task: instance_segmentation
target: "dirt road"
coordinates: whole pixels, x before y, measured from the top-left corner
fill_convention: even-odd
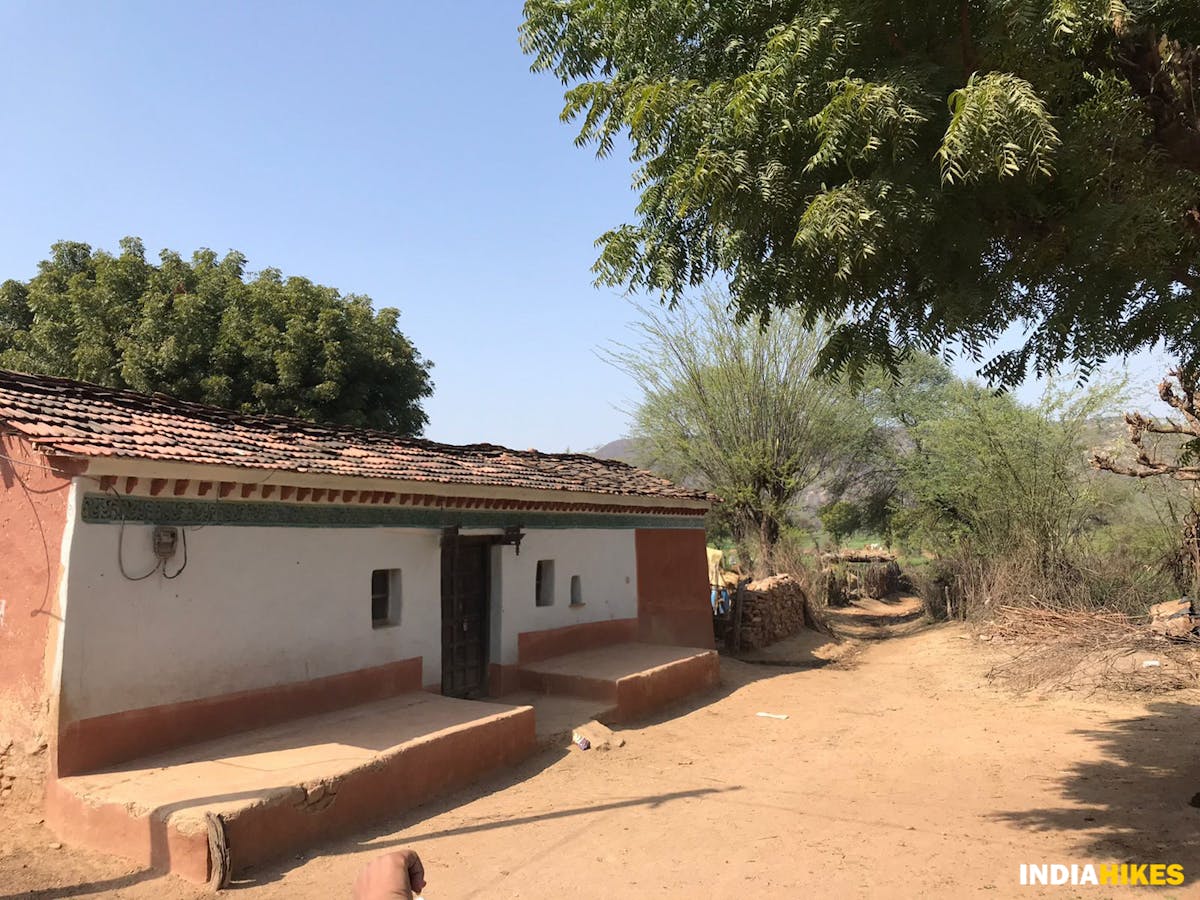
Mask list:
[[[281,869],[259,872],[229,894],[243,899],[346,897],[355,873],[372,855],[403,845],[418,850],[427,865],[427,898],[776,897],[1133,897],[1131,889],[1019,887],[1019,863],[1182,862],[1189,877],[1184,888],[1138,889],[1137,896],[1200,897],[1200,810],[1188,803],[1200,790],[1200,694],[1121,699],[1069,695],[1015,697],[988,686],[983,676],[992,652],[950,625],[865,648],[850,668],[832,666],[804,671],[726,662],[724,688],[708,702],[623,733],[628,744],[612,752],[549,751],[512,773]],[[180,881],[153,879],[91,854],[49,849],[49,833],[13,825],[0,841],[9,851],[0,861],[0,897],[107,896],[175,900],[203,896]],[[787,714],[786,721],[755,716],[758,711]]]

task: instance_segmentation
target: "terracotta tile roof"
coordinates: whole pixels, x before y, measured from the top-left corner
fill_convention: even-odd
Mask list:
[[[215,407],[46,376],[0,371],[0,429],[12,429],[49,454],[88,457],[118,457],[383,479],[708,501],[707,493],[678,486],[649,472],[623,463],[584,455],[517,451],[490,444],[450,445],[367,430],[323,425],[284,417],[243,415]]]

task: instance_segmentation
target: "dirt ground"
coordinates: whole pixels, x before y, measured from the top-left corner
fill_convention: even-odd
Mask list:
[[[627,745],[609,752],[547,751],[518,769],[281,868],[258,872],[226,893],[239,900],[346,897],[356,871],[372,856],[396,847],[412,847],[423,857],[429,879],[425,898],[774,897],[1123,897],[1200,897],[1200,810],[1188,802],[1200,791],[1200,693],[1115,697],[1069,693],[1014,696],[988,684],[984,674],[997,653],[955,625],[869,645],[830,664],[799,669],[724,661],[724,686],[710,698],[623,733]],[[8,802],[0,842],[0,898],[102,896],[163,900],[205,896],[179,880],[155,878],[95,855],[53,846],[54,838]],[[1182,863],[1189,879],[1183,888],[1019,887],[1018,866],[1022,863]],[[788,715],[786,720],[757,717],[759,711]]]

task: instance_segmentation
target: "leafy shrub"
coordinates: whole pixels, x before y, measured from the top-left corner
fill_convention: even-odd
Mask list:
[[[833,540],[836,545],[840,545],[843,539],[859,529],[861,521],[861,511],[856,505],[844,500],[839,500],[822,507],[819,514],[822,527]]]

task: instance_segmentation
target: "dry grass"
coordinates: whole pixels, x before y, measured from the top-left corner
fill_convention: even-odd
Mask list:
[[[1019,690],[1056,690],[1162,692],[1200,686],[1200,638],[1169,638],[1150,629],[1143,618],[1118,612],[1066,609],[1033,604],[1000,607],[989,621],[978,630],[978,637],[1003,651],[1008,657],[989,671],[988,676]]]
[[[980,622],[992,619],[1004,607],[1086,613],[1103,617],[1115,613],[1135,617],[1146,612],[1149,605],[1179,596],[1172,582],[1157,563],[1145,563],[1122,554],[1102,555],[1081,552],[1052,565],[1030,553],[1016,553],[1000,558],[984,558],[968,554],[935,560],[927,571],[913,576],[914,586],[923,599],[931,616]]]

